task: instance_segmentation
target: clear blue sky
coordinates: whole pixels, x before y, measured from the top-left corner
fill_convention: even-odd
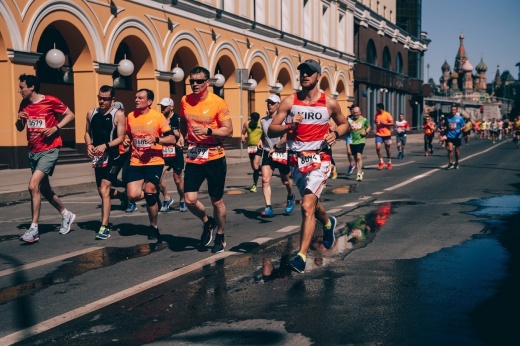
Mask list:
[[[480,62],[481,56],[488,68],[486,75],[488,83],[495,77],[498,64],[501,73],[508,69],[515,79],[518,79],[518,68],[516,64],[520,62],[520,0],[422,0],[422,31],[426,31],[431,42],[424,56],[424,81],[428,80],[428,70],[425,65],[430,64],[429,75],[438,84],[442,73],[441,67],[446,59],[452,70],[459,45],[459,34],[464,33],[464,46],[470,62],[474,67]]]

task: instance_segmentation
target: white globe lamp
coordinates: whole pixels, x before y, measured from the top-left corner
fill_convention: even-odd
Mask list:
[[[65,62],[65,57],[64,53],[60,50],[55,48],[55,45],[54,48],[48,51],[45,57],[46,62],[50,67],[55,68],[59,68],[63,66]]]
[[[221,74],[219,73],[215,75],[214,76],[211,80],[213,86],[220,87],[222,87],[223,86],[225,82],[225,77]]]
[[[255,79],[251,78],[249,79],[248,79],[247,83],[249,84],[248,89],[250,91],[252,91],[256,89],[257,85],[257,81]]]
[[[126,59],[126,54],[124,58],[119,63],[118,68],[117,68],[120,75],[124,76],[128,76],[132,74],[134,70],[134,65],[130,60]]]
[[[173,75],[172,80],[175,82],[179,82],[183,80],[185,75],[183,70],[181,68],[177,67],[175,67],[172,71]]]

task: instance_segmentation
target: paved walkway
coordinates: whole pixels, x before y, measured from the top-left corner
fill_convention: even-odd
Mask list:
[[[88,191],[93,191],[95,188],[95,180],[94,173],[89,162],[83,163],[57,166],[51,180],[51,184],[56,194],[60,195]],[[31,174],[30,169],[23,169],[0,170],[0,203],[6,203],[28,199],[30,198],[27,187]],[[238,149],[226,150],[227,165],[248,164],[249,160],[247,152],[247,147],[241,151]],[[423,134],[408,134],[407,145],[417,147],[417,145],[423,143]],[[364,152],[373,158],[375,153],[375,146],[373,138],[369,138]],[[345,148],[344,141],[341,141],[333,147],[333,152],[344,153]],[[392,149],[393,157],[396,157],[396,152],[395,143],[392,143]]]

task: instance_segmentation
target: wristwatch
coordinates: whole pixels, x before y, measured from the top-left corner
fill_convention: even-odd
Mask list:
[[[207,135],[212,135],[212,129],[208,127],[207,130]]]

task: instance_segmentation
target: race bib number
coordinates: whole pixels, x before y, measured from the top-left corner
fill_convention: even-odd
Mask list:
[[[256,146],[248,146],[248,148],[247,149],[249,154],[253,154],[257,153],[258,149],[258,147]]]
[[[200,147],[192,145],[191,144],[188,148],[187,155],[187,161],[190,162],[198,164],[202,164],[207,162],[208,161],[209,153],[209,148],[205,147]]]
[[[311,151],[312,152],[301,152],[298,157],[298,170],[303,173],[307,173],[313,170],[317,169],[321,167],[321,159],[319,153]]]
[[[392,144],[392,140],[390,137],[389,139],[385,139],[384,142],[386,145],[391,145]]]
[[[107,155],[103,155],[105,156],[96,156],[92,158],[92,168],[106,168],[108,165],[109,156]]]
[[[43,116],[38,116],[34,117],[29,117],[27,121],[27,127],[29,132],[40,132],[46,128],[46,124],[45,117]]]
[[[399,127],[397,129],[398,134],[399,133],[404,133],[405,132],[405,128]]]
[[[287,151],[282,152],[278,152],[276,151],[272,153],[271,157],[274,162],[277,162],[282,164],[287,165],[288,159]]]
[[[133,144],[135,148],[139,151],[143,151],[147,149],[150,149],[152,145],[149,143],[147,143],[144,137],[134,137]]]
[[[351,125],[352,130],[361,130],[362,128],[362,124],[358,122],[353,122]]]
[[[452,130],[457,130],[457,123],[455,122],[449,122],[449,129]]]
[[[171,158],[176,156],[176,151],[175,146],[163,146],[162,148],[162,152],[163,158]]]

